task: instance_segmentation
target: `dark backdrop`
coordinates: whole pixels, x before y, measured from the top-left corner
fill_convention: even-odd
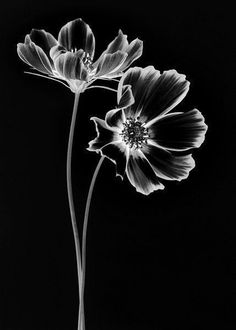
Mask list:
[[[97,44],[97,56],[117,34],[120,27],[131,39],[138,37],[144,41],[144,54],[135,64],[142,66],[153,65],[160,70],[175,69],[186,74],[191,83],[191,89],[182,105],[187,110],[197,107],[204,115],[209,127],[205,143],[200,149],[194,151],[196,166],[188,179],[180,183],[168,181],[164,191],[154,193],[147,197],[137,193],[129,183],[116,178],[113,164],[106,160],[99,174],[92,202],[88,231],[86,302],[86,318],[87,330],[126,330],[225,329],[235,329],[235,283],[232,278],[235,273],[235,188],[235,83],[233,16],[226,4],[211,6],[197,2],[189,4],[162,2],[154,4],[150,1],[140,2],[42,1],[4,1],[1,7],[1,46],[0,183],[1,191],[0,218],[0,330],[75,330],[78,304],[75,256],[66,191],[65,168],[67,142],[74,95],[61,85],[48,80],[23,74],[28,68],[16,56],[16,46],[32,28],[45,29],[56,36],[61,26],[70,20],[81,17],[93,28]],[[73,184],[78,220],[80,229],[90,179],[98,160],[98,154],[86,152],[87,143],[96,135],[89,117],[95,115],[101,116],[114,107],[116,100],[112,91],[91,90],[82,95],[75,137],[73,160]]]

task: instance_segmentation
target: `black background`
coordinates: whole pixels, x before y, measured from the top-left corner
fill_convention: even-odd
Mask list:
[[[205,143],[193,153],[197,164],[187,180],[180,182],[167,182],[165,190],[146,196],[137,193],[127,180],[116,179],[114,165],[106,159],[98,177],[92,202],[87,241],[86,316],[87,330],[116,330],[235,329],[235,283],[232,278],[235,273],[235,182],[235,84],[233,10],[225,4],[209,6],[204,3],[162,3],[121,1],[117,2],[66,1],[62,3],[47,1],[10,1],[1,6],[1,44],[0,183],[1,190],[0,215],[0,330],[75,330],[78,304],[75,256],[66,191],[65,166],[68,133],[73,104],[73,94],[62,85],[42,78],[27,75],[22,72],[29,68],[17,58],[16,46],[32,28],[45,29],[56,36],[60,28],[70,20],[81,17],[91,26],[96,38],[96,57],[100,54],[121,28],[131,40],[138,37],[144,41],[144,54],[135,64],[143,67],[153,65],[161,71],[174,68],[186,74],[191,83],[190,91],[180,107],[187,110],[197,107],[203,114],[209,127]],[[95,135],[94,124],[88,120],[93,115],[101,117],[116,104],[115,94],[109,91],[94,89],[82,94],[76,131],[73,158],[73,180],[75,200],[80,231],[89,183],[99,156],[86,150],[87,144]]]

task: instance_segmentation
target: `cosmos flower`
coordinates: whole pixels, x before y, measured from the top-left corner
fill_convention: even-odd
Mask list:
[[[122,178],[126,175],[128,179],[138,192],[147,195],[156,190],[164,188],[163,180],[180,180],[188,178],[189,173],[195,166],[195,162],[188,150],[200,147],[205,137],[207,126],[201,113],[196,109],[186,112],[171,112],[173,108],[177,106],[186,95],[190,84],[186,79],[185,75],[181,74],[174,70],[164,71],[162,74],[152,66],[144,68],[134,67],[125,72],[119,83],[117,94],[117,108],[107,112],[104,120],[96,117],[92,117],[96,127],[97,137],[89,143],[88,150],[97,152],[106,157],[116,164],[116,174]]]
[[[96,61],[94,61],[95,45],[95,40],[94,35],[90,27],[81,19],[76,19],[65,24],[61,29],[58,35],[58,41],[49,33],[44,30],[39,30],[33,29],[30,34],[26,35],[24,43],[18,43],[17,48],[18,55],[23,61],[42,74],[53,79],[66,82],[73,92],[83,92],[87,86],[97,79],[108,79],[122,76],[123,71],[129,67],[131,63],[142,55],[143,42],[137,38],[130,43],[127,40],[127,35],[124,35],[120,29],[118,35],[109,45]]]

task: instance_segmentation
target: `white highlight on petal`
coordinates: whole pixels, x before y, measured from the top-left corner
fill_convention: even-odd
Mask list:
[[[124,111],[122,109],[118,108],[119,109],[114,109],[107,112],[105,117],[105,121],[107,125],[110,129],[112,129],[118,133],[121,133],[121,131],[123,127],[123,123],[124,123],[126,119]],[[118,115],[120,116],[117,116]]]
[[[136,39],[132,41],[126,49],[126,51],[128,54],[127,58],[121,67],[120,70],[123,71],[127,68],[137,59],[142,55],[143,51],[143,41],[137,38]]]
[[[135,101],[134,105],[129,109],[129,116],[135,116],[133,117],[141,116],[146,121],[146,116],[145,111],[142,111],[146,101],[148,100],[148,96],[153,87],[152,87],[154,83],[158,80],[161,75],[160,71],[157,70],[151,65],[144,68],[136,67],[131,68],[126,71],[121,78],[118,87],[118,93],[120,93],[125,85],[131,85],[133,94]]]
[[[134,150],[129,149],[129,153],[128,158],[126,172],[128,178],[131,184],[135,187],[137,192],[147,195],[156,190],[164,190],[164,184],[160,183],[151,165],[147,159],[144,155],[140,149]]]
[[[132,86],[130,85],[124,85],[126,86],[122,86],[122,88],[119,88],[118,86],[117,95],[117,103],[119,108],[125,108],[132,105],[135,101],[132,91]]]
[[[162,179],[167,180],[173,180],[180,181],[187,178],[190,172],[195,166],[195,162],[191,154],[183,155],[174,155],[169,151],[159,146],[151,140],[149,140],[148,145],[144,148],[143,152],[150,163],[157,176]],[[156,148],[156,152],[158,153],[158,148],[162,154],[159,155],[159,158],[154,155],[154,149],[150,150],[149,146]]]
[[[95,39],[92,31],[89,25],[86,23],[80,18],[78,18],[67,23],[61,28],[58,35],[58,39],[59,43],[69,51],[72,51],[75,47],[78,49],[82,47],[84,51],[90,55],[91,59],[92,59],[94,54],[95,48]],[[77,35],[78,32],[80,32],[80,35]]]
[[[123,180],[126,169],[129,151],[128,147],[122,142],[122,141],[118,140],[107,144],[100,149],[100,152],[101,156],[104,156],[114,163],[116,166],[116,176],[118,176]],[[106,150],[110,148],[114,149],[112,153],[111,149],[110,151]]]
[[[20,49],[24,44],[20,43],[18,43],[17,46],[17,51],[18,55],[21,59],[23,61],[30,66],[33,67],[28,61],[23,54]]]
[[[97,135],[95,139],[94,139],[89,142],[89,147],[86,149],[89,151],[94,151],[98,153],[99,153],[101,148],[110,143],[115,142],[119,140],[121,140],[119,134],[117,133],[117,129],[115,129],[107,125],[105,121],[97,117],[91,117],[90,120],[94,121]],[[103,142],[102,140],[101,142],[101,133],[99,129],[102,129],[101,128],[106,132],[107,130],[107,135],[111,134],[110,135],[108,139],[108,135]],[[106,140],[107,137],[107,142]],[[100,124],[100,128],[99,127]]]
[[[18,55],[25,63],[29,65],[33,68],[41,72],[48,74],[52,74],[52,67],[49,60],[47,56],[41,47],[37,46],[34,42],[32,42],[29,35],[27,34],[25,38],[25,39],[24,43],[18,43],[17,46],[17,51]]]
[[[50,75],[52,72],[52,67],[48,58],[44,52],[40,47],[36,46],[35,47],[35,48],[39,57],[39,58],[45,69]],[[49,70],[47,66],[46,66],[44,61],[46,61],[46,63],[49,67],[50,68]]]
[[[126,53],[126,58],[121,62],[120,60],[120,64],[119,66],[117,65],[115,69],[106,74],[102,73],[101,75],[99,72],[99,78],[103,76],[106,76],[107,78],[118,77],[122,76],[122,72],[131,65],[132,62],[134,61],[142,55],[143,47],[143,42],[137,38],[130,43],[127,40],[127,35],[124,35],[122,31],[120,30],[119,29],[118,35],[108,46],[107,48],[94,63],[95,68],[100,67],[106,56],[110,57],[116,53],[121,52]],[[99,69],[97,72],[98,73]]]
[[[155,121],[154,125],[150,126],[149,123],[144,126],[149,128],[149,130],[152,130],[153,139],[156,141],[151,142],[158,147],[172,151],[185,151],[194,148],[199,148],[204,141],[206,132],[208,128],[205,122],[205,119],[201,112],[195,108],[195,109],[191,110],[187,112],[179,112],[169,113],[164,115],[160,117]],[[166,120],[173,119],[178,119],[182,114],[182,117],[178,123],[178,120],[175,124],[176,129],[179,129],[179,135],[185,132],[186,136],[182,136],[182,141],[176,134],[176,139],[172,143],[178,143],[182,146],[176,147],[172,147],[168,146],[169,141],[166,141],[166,145],[164,140],[158,142],[158,120],[164,122]],[[168,129],[168,127],[165,128]]]
[[[193,160],[192,154],[187,154],[189,155],[181,156],[176,156],[176,158],[181,157],[181,162],[182,170],[178,170],[181,172],[181,176],[180,174],[175,177],[171,177],[166,175],[162,172],[156,168],[153,167],[155,171],[156,175],[162,179],[167,180],[171,180],[179,181],[179,182],[183,180],[188,178],[191,170],[194,169],[196,164],[194,158]]]
[[[106,54],[104,53],[109,53],[111,54],[119,50],[121,51],[125,51],[128,46],[127,35],[123,34],[123,33],[121,29],[119,29],[117,37],[111,42],[109,44],[107,48],[102,55]]]
[[[112,54],[104,54],[103,58],[101,60],[98,65],[97,71],[95,76],[100,77],[100,76],[105,77],[109,77],[109,75],[114,73],[114,72],[118,71],[121,66],[124,62],[128,55],[127,53],[120,51],[118,51]]]
[[[161,118],[179,104],[185,97],[189,90],[190,84],[190,82],[186,80],[186,75],[178,73],[176,70],[172,69],[173,70],[164,71],[161,76],[165,75],[166,76],[165,79],[170,79],[174,77],[176,80],[175,84],[177,88],[177,85],[185,82],[186,84],[182,92],[181,93],[172,104],[163,111],[156,117],[149,121],[146,125],[146,127],[149,127],[154,123],[160,118]]]

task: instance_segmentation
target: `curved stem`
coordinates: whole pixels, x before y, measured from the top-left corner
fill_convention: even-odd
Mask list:
[[[44,74],[40,74],[32,72],[25,71],[23,72],[31,75],[39,76],[50,80],[56,81],[60,83],[69,89],[70,89],[70,87],[60,80],[58,80],[59,78],[58,79],[56,78],[51,77],[43,75]]]
[[[85,326],[84,307],[84,295],[85,283],[86,263],[86,242],[87,230],[89,213],[91,201],[92,196],[96,179],[103,161],[105,157],[103,156],[102,156],[99,161],[93,175],[90,185],[86,203],[84,219],[83,227],[82,244],[82,283],[80,300],[79,321],[79,330],[85,330]]]
[[[78,278],[79,294],[79,298],[81,294],[82,277],[81,260],[81,255],[80,246],[79,235],[76,220],[74,205],[72,188],[71,169],[72,150],[75,125],[78,105],[80,93],[76,93],[75,95],[74,104],[71,122],[69,136],[67,154],[66,172],[67,182],[67,188],[69,204],[71,219],[72,227],[73,231],[74,241],[76,253],[77,273]]]
[[[106,86],[94,85],[91,86],[86,89],[89,90],[87,89],[98,88],[106,89],[112,91],[117,92],[117,90]]]
[[[104,78],[106,77],[102,78],[101,77],[98,79],[108,81],[114,81],[119,82],[120,80],[119,79],[111,78]]]

